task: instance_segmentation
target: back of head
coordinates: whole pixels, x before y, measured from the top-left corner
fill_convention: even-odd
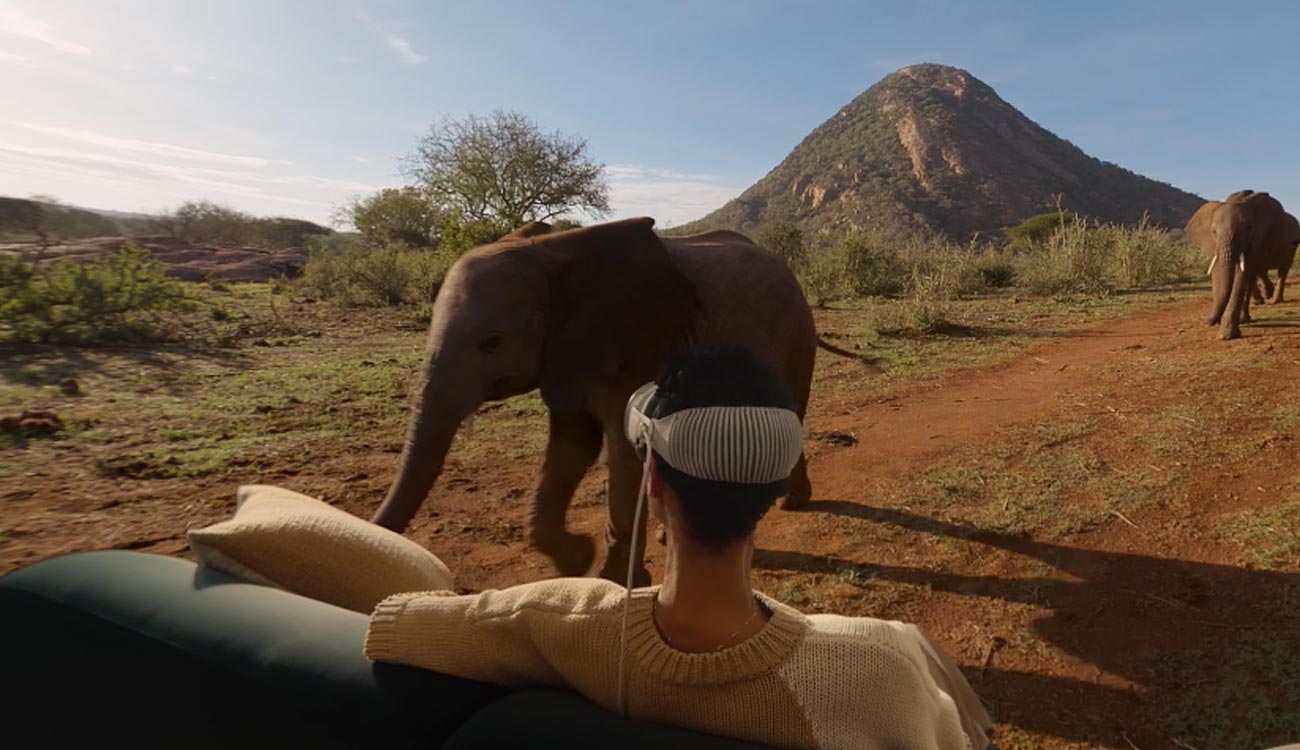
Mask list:
[[[647,416],[659,419],[684,410],[714,407],[770,407],[797,412],[789,386],[775,367],[758,359],[747,349],[736,347],[721,347],[691,351],[674,357],[664,368],[657,382],[658,389]],[[656,465],[660,475],[677,496],[688,532],[695,541],[708,546],[718,546],[749,538],[761,518],[777,499],[789,491],[789,476],[762,485],[700,479],[673,467],[656,452]],[[717,445],[716,450],[725,451],[729,446]]]

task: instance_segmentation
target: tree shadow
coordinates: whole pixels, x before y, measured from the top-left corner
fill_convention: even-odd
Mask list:
[[[1038,637],[1106,676],[1107,685],[1062,677],[990,671],[986,685],[979,674],[967,675],[982,694],[1002,705],[1001,720],[1042,733],[1090,743],[1103,739],[1123,745],[1117,733],[1123,726],[1142,747],[1168,745],[1169,739],[1150,728],[1152,712],[1170,711],[1155,722],[1176,724],[1200,695],[1260,693],[1259,701],[1293,717],[1300,716],[1300,686],[1268,683],[1268,662],[1241,656],[1271,652],[1288,642],[1293,659],[1300,642],[1300,574],[1071,547],[939,520],[896,509],[871,507],[838,500],[812,501],[804,511],[848,516],[999,549],[1042,562],[1062,576],[1017,578],[937,572],[902,566],[866,564],[847,559],[783,551],[755,550],[755,568],[830,573],[854,572],[859,580],[875,579],[919,585],[962,596],[987,597],[1036,606],[1051,612],[1032,624]],[[1269,734],[1253,741],[1295,741],[1283,733],[1300,727],[1300,718],[1257,722],[1243,729],[1217,728],[1189,719],[1187,731],[1216,747],[1233,731]],[[1234,715],[1222,706],[1206,706],[1203,714],[1230,717]],[[1300,679],[1300,669],[1293,664],[1284,680]],[[1254,704],[1240,707],[1242,712],[1271,710]],[[1177,681],[1199,678],[1196,691]]]
[[[105,366],[116,359],[124,359],[135,365],[154,369],[177,375],[186,371],[197,361],[239,368],[251,366],[252,358],[236,350],[176,345],[82,347],[67,345],[28,344],[0,344],[0,379],[8,383],[35,386],[55,386],[65,379],[103,371]],[[163,379],[162,387],[172,393],[169,380]]]

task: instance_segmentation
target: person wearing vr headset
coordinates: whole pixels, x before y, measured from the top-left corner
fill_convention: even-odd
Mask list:
[[[544,686],[567,687],[620,714],[781,748],[917,748],[985,750],[992,720],[953,661],[915,626],[894,621],[805,614],[751,588],[750,575],[754,532],[760,519],[789,486],[789,476],[802,450],[802,427],[789,388],[777,371],[742,348],[694,350],[671,359],[657,380],[635,391],[627,407],[626,432],[645,460],[642,499],[667,530],[666,567],[661,585],[633,590],[598,578],[559,578],[461,597],[447,591],[400,594],[382,601],[372,614],[365,649],[370,660],[407,664],[510,687]]]

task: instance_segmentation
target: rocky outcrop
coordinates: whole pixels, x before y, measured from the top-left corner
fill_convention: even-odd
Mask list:
[[[1157,224],[1180,228],[1202,202],[1202,198],[1091,157],[1072,144],[1047,131],[1000,98],[994,90],[964,70],[927,63],[905,68],[881,80],[809,134],[775,169],[733,201],[700,220],[680,227],[681,233],[716,228],[749,231],[775,220],[794,221],[809,229],[875,228],[890,232],[900,229],[936,229],[961,240],[975,234],[996,234],[1034,214],[1056,208],[1058,195],[1066,208],[1101,221],[1135,224],[1146,211]]]

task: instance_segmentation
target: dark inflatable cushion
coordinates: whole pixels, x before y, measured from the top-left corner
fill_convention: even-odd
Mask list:
[[[264,746],[274,742],[322,748],[368,746],[435,747],[473,712],[503,693],[497,688],[428,671],[394,665],[374,665],[364,657],[362,646],[368,621],[366,616],[283,591],[251,584],[176,558],[126,551],[76,553],[46,560],[0,578],[0,662],[6,686],[6,736],[39,739],[49,747],[72,742],[105,745],[118,738],[134,744],[217,747]]]
[[[509,694],[475,713],[443,746],[445,750],[484,750],[509,747],[572,749],[579,748],[619,748],[623,750],[726,750],[754,749],[763,750],[763,746],[653,723],[628,721],[595,705],[576,693],[557,690],[530,689]]]

